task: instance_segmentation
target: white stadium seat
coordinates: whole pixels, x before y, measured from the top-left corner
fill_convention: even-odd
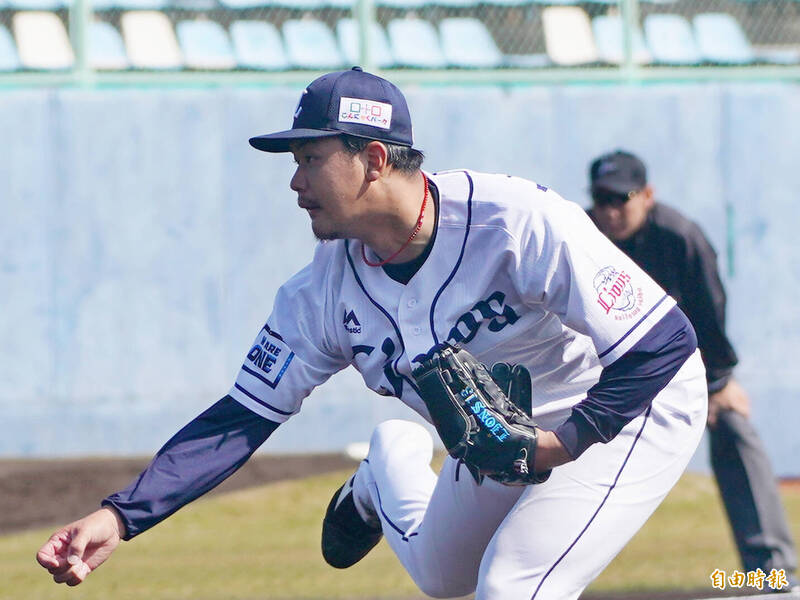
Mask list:
[[[74,64],[74,54],[64,24],[56,14],[51,12],[31,11],[15,13],[12,19],[14,34],[16,39],[20,62],[24,67],[32,69],[58,70],[71,68]]]
[[[164,13],[153,11],[130,11],[123,14],[120,19],[123,36],[126,45],[128,56],[133,67],[147,69],[176,69],[183,66],[183,59],[181,51],[170,21]]]
[[[590,19],[585,10],[577,6],[548,6],[542,10],[542,21],[544,29],[546,52],[554,64],[564,66],[582,65],[596,62],[599,58],[592,31]]]

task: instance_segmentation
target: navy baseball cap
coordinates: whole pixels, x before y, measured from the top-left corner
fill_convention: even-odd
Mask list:
[[[637,157],[631,153],[621,150],[603,155],[592,162],[589,172],[591,189],[608,191],[623,194],[643,189],[647,184],[647,176],[645,164]]]
[[[394,84],[375,75],[365,72],[359,67],[354,67],[350,70],[328,73],[316,79],[304,90],[294,115],[292,129],[251,138],[248,142],[256,149],[268,152],[288,152],[290,141],[329,137],[344,134],[406,146],[413,144],[410,114],[404,96]]]

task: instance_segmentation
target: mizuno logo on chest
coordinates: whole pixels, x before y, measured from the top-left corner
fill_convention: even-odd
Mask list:
[[[349,314],[346,309],[344,312],[343,323],[346,331],[352,334],[361,334],[361,325],[353,310],[349,311]]]

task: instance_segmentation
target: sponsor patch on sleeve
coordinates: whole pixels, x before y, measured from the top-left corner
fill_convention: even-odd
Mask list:
[[[272,330],[265,324],[255,343],[247,354],[246,362],[243,366],[243,370],[255,377],[273,389],[277,387],[281,379],[291,364],[294,354],[278,333]]]
[[[606,314],[611,316],[616,320],[626,320],[634,318],[641,313],[644,302],[644,293],[641,287],[637,287],[631,276],[624,270],[619,270],[612,266],[606,266],[596,273],[593,279],[593,286],[597,294],[596,300]]]
[[[338,122],[344,122],[357,123],[385,129],[390,129],[391,125],[392,111],[392,104],[363,99],[346,97],[341,97],[340,101]]]

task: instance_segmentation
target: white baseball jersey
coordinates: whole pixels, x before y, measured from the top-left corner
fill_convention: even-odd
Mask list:
[[[304,397],[334,373],[352,364],[362,375],[367,386],[380,394],[396,396],[428,420],[428,415],[410,373],[435,343],[460,343],[485,364],[501,361],[524,364],[532,375],[534,415],[540,423],[552,426],[551,418],[562,420],[599,377],[600,369],[618,359],[676,304],[658,285],[598,231],[580,206],[565,200],[551,190],[521,178],[464,171],[449,171],[428,176],[440,195],[437,230],[429,257],[406,285],[394,281],[383,270],[364,264],[360,240],[341,240],[319,243],[312,262],[279,289],[272,312],[249,352],[230,395],[250,409],[272,421],[283,422],[299,411]]]

